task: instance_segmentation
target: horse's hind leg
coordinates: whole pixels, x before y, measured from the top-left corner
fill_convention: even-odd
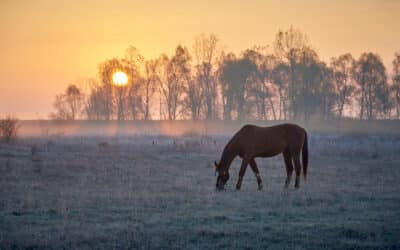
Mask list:
[[[289,188],[288,187],[290,183],[291,177],[293,172],[293,168],[292,159],[291,155],[287,149],[283,154],[285,163],[287,176],[285,182],[285,188]]]
[[[239,173],[239,176],[236,187],[237,190],[240,190],[242,182],[243,177],[247,168],[247,166],[249,162],[247,159],[243,158],[243,159]]]
[[[296,153],[293,158],[295,167],[296,177],[295,184],[295,188],[299,188],[300,182],[301,167],[300,160],[300,153]]]
[[[251,159],[249,163],[250,163],[250,167],[251,167],[257,179],[258,186],[258,190],[261,190],[262,188],[263,187],[261,178],[258,167],[257,166],[255,159],[253,159],[255,158]]]

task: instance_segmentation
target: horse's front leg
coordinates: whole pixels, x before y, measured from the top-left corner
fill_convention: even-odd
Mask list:
[[[257,179],[258,186],[258,190],[262,190],[263,186],[262,184],[262,180],[260,175],[259,170],[256,163],[255,159],[254,158],[249,162],[252,169]]]
[[[242,162],[241,167],[239,172],[239,176],[236,187],[237,190],[240,190],[242,182],[243,177],[247,168],[248,162],[249,164],[248,160],[244,158]]]

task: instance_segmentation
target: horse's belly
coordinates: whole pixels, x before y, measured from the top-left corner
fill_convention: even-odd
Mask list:
[[[260,157],[264,158],[271,157],[278,155],[283,152],[281,151],[274,151],[276,152],[271,152],[261,153],[257,155],[256,156],[256,157]]]
[[[273,145],[264,145],[264,147],[260,147],[255,151],[259,151],[255,154],[258,155],[255,157],[272,157],[277,155],[283,152],[285,147],[286,146],[282,143],[283,144]]]

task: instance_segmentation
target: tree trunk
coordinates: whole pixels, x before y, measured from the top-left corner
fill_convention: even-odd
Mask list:
[[[149,96],[149,91],[150,83],[148,80],[146,83],[146,89],[145,104],[145,115],[144,119],[147,120],[149,120],[149,101],[150,97]]]
[[[276,114],[275,108],[271,97],[268,98],[268,99],[270,103],[272,109],[274,121],[275,120],[277,119]]]

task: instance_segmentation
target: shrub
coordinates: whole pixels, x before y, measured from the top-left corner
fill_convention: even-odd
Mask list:
[[[7,142],[11,142],[10,141],[15,139],[17,135],[17,132],[20,126],[20,123],[18,119],[9,115],[3,119],[0,119],[0,134],[1,138]]]

